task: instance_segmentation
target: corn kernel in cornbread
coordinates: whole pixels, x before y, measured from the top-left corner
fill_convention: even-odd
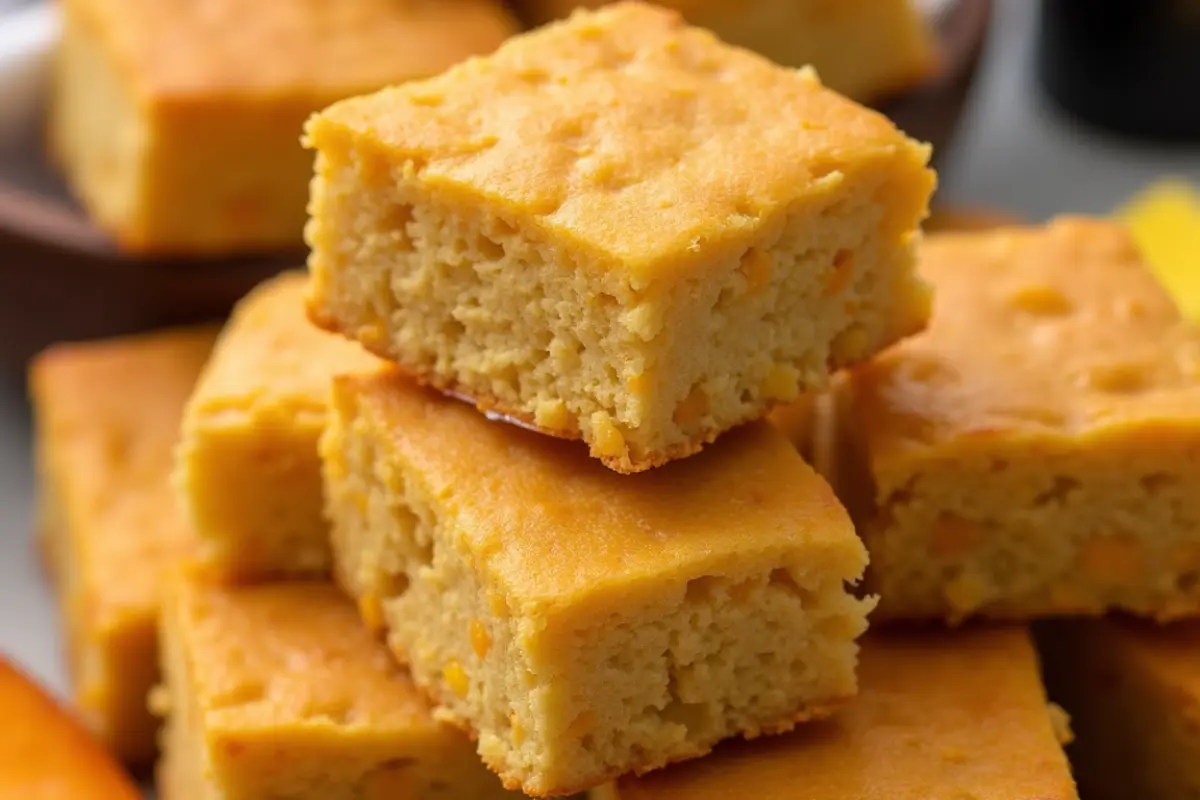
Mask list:
[[[58,590],[75,704],[86,723],[120,759],[137,763],[149,762],[155,751],[155,724],[145,700],[158,675],[155,633],[162,573],[194,550],[194,538],[177,508],[169,477],[184,404],[209,354],[217,331],[200,327],[90,343],[57,345],[39,355],[31,365],[30,388],[36,427],[41,545]]]
[[[638,778],[631,775],[592,793],[591,800],[727,800],[731,798],[801,798],[811,800],[1074,800],[1078,798],[1053,716],[1057,710],[1048,706],[1030,636],[1024,629],[972,628],[951,634],[933,631],[870,632],[863,641],[859,697],[832,719],[814,723],[785,736],[721,746],[711,757]]]
[[[1126,800],[1133,797],[1160,800],[1189,800],[1200,794],[1200,626],[1192,621],[1163,626],[1127,619],[1111,618],[1103,620],[1076,620],[1051,623],[1039,632],[1039,644],[1044,652],[1048,688],[1072,715],[1076,737],[1068,749],[1083,795],[1096,800]]]
[[[387,652],[357,620],[353,605],[330,583],[296,581],[237,588],[210,587],[184,580],[169,585],[162,620],[163,659],[166,685],[161,695],[168,718],[158,779],[162,800],[191,800],[198,797],[249,800],[479,800],[512,797],[478,760],[471,742],[458,730],[435,720],[429,704]]]
[[[936,310],[930,328],[852,373],[843,430],[850,434],[849,458],[873,486],[874,502],[848,502],[871,553],[871,587],[881,594],[881,616],[962,618],[974,614],[1022,618],[1060,614],[1096,614],[1115,608],[1163,620],[1200,613],[1196,567],[1177,557],[1200,545],[1200,338],[1148,270],[1122,227],[1111,223],[1066,218],[1042,228],[1009,228],[991,232],[932,236],[921,250],[921,273],[936,287]]]
[[[656,4],[680,11],[690,23],[711,30],[731,44],[751,49],[782,65],[796,67],[813,65],[828,88],[863,102],[904,89],[926,78],[935,67],[936,57],[933,36],[913,0],[656,0]],[[520,0],[515,4],[522,16],[536,25],[567,16],[577,7],[597,8],[606,4],[603,0]]]
[[[927,290],[914,276],[911,243],[933,187],[927,148],[905,138],[890,122],[822,87],[810,71],[786,70],[681,23],[676,13],[624,2],[514,39],[489,58],[470,61],[432,79],[334,105],[308,122],[307,142],[318,151],[310,226],[311,316],[321,325],[356,339],[421,380],[560,437],[585,439],[593,455],[620,472],[640,471],[694,453],[718,434],[826,382],[831,368],[856,362],[923,326],[928,310]]]
[[[855,693],[855,644],[871,602],[854,599],[845,588],[865,567],[865,552],[832,492],[773,427],[761,422],[729,434],[704,453],[637,477],[620,476],[587,457],[584,447],[487,420],[466,405],[417,387],[395,372],[335,379],[332,417],[321,446],[338,576],[353,596],[380,596],[391,644],[446,715],[476,735],[483,760],[510,786],[534,795],[570,794],[630,770],[643,771],[706,753],[720,738],[787,731],[797,722],[825,714]]]
[[[0,797],[24,800],[140,800],[142,794],[122,769],[66,709],[61,708],[47,693],[0,656],[0,707],[4,711],[5,723],[0,729]]]
[[[128,250],[191,254],[300,246],[312,163],[297,141],[306,116],[339,99],[407,80],[436,74],[460,59],[494,49],[515,28],[497,0],[460,0],[445,3],[410,0],[277,0],[251,4],[243,0],[65,0],[63,33],[52,84],[50,142],[68,180],[94,220]]]
[[[308,279],[301,273],[287,273],[258,287],[236,307],[185,410],[175,478],[184,507],[201,544],[200,558],[209,570],[224,577],[255,578],[266,576],[327,574],[330,568],[329,531],[324,517],[317,443],[325,423],[332,375],[373,369],[380,363],[354,343],[315,328],[305,317],[303,297]]]

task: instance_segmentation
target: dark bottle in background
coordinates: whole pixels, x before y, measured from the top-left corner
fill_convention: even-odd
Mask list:
[[[1058,105],[1085,122],[1120,133],[1149,138],[1200,142],[1200,0],[1042,0],[1037,52],[1038,75],[1046,92]]]

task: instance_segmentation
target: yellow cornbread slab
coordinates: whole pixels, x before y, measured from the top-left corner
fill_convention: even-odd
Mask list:
[[[60,707],[45,690],[0,655],[0,708],[4,710],[5,724],[0,729],[0,797],[16,800],[140,800],[143,795],[125,772],[67,710]]]
[[[1078,797],[1039,675],[1037,659],[1028,632],[1017,628],[970,628],[952,633],[933,631],[870,632],[863,640],[859,697],[834,717],[779,737],[722,746],[710,757],[638,778],[631,775],[592,793],[591,800],[727,800],[735,798],[838,800],[1074,800]]]
[[[237,588],[210,587],[184,579],[170,584],[164,603],[161,634],[166,685],[157,695],[167,714],[164,742],[165,755],[157,777],[162,800],[233,798],[240,800],[455,800],[484,800],[511,796],[479,761],[469,740],[461,732],[435,720],[430,706],[386,650],[358,621],[353,605],[329,582],[288,582]]]
[[[1200,323],[1200,195],[1194,187],[1181,181],[1163,181],[1148,188],[1118,211],[1118,216],[1127,226],[1150,266],[1189,318]]]
[[[240,302],[223,332],[187,406],[183,420],[175,480],[185,510],[201,543],[200,560],[212,573],[227,578],[249,579],[283,575],[324,575],[330,571],[329,532],[324,516],[317,445],[327,415],[332,375],[373,369],[380,363],[354,343],[315,328],[305,317],[303,298],[307,282],[303,273],[286,273],[259,286]]]
[[[926,78],[937,64],[933,36],[912,0],[657,0],[656,4],[680,11],[690,23],[711,30],[728,43],[755,51],[781,65],[795,67],[814,65],[826,87],[860,101],[868,101],[910,86]],[[568,16],[575,8],[597,8],[606,4],[603,0],[520,0],[515,4],[520,14],[535,25]]]
[[[619,472],[637,472],[695,453],[718,434],[826,382],[831,369],[861,360],[925,324],[929,293],[914,275],[911,244],[934,185],[927,147],[909,140],[884,117],[823,88],[811,71],[787,70],[682,23],[677,14],[638,3],[619,3],[513,39],[488,58],[471,60],[435,78],[335,104],[308,122],[307,143],[317,151],[310,226],[311,316],[318,324],[356,339],[419,379],[555,436],[585,439],[593,456]]]
[[[921,274],[935,286],[935,312],[930,328],[855,371],[841,400],[844,463],[831,469],[871,554],[870,587],[881,595],[879,617],[944,617],[955,620],[975,614],[1021,618],[1061,614],[1096,614],[1115,608],[1164,620],[1200,613],[1200,589],[1193,578],[1200,560],[1200,334],[1183,318],[1119,224],[1065,217],[1041,228],[1006,228],[991,232],[930,236],[921,250]]]
[[[1200,652],[1200,629],[1194,621],[1161,626],[1133,620],[1111,618],[1100,621],[1080,620],[1056,622],[1039,631],[1039,645],[1045,657],[1048,689],[1070,711],[1076,737],[1068,749],[1083,796],[1097,800],[1126,800],[1131,797],[1158,800],[1188,800],[1200,792]]]
[[[438,3],[409,0],[274,0],[264,4],[237,0],[63,0],[63,32],[52,81],[50,144],[72,187],[94,219],[127,250],[191,254],[294,247],[301,243],[312,160],[297,143],[304,118],[336,100],[409,79],[434,75],[462,58],[492,50],[515,29],[498,1],[472,0]]]
[[[620,476],[588,457],[583,447],[487,420],[468,406],[416,386],[394,371],[335,379],[333,409],[322,450],[337,573],[370,624],[384,626],[396,655],[410,664],[416,682],[437,700],[439,712],[477,736],[481,757],[510,786],[538,796],[582,791],[627,771],[641,772],[706,753],[721,738],[787,731],[798,721],[825,715],[855,693],[856,643],[872,601],[855,600],[845,588],[865,567],[865,552],[832,492],[777,430],[762,422],[731,432],[702,454],[635,477]]]
[[[90,343],[57,345],[37,356],[30,369],[30,390],[35,421],[40,513],[39,532],[47,565],[57,584],[75,704],[88,726],[120,759],[141,764],[150,761],[155,751],[155,723],[145,701],[158,675],[155,634],[162,572],[193,551],[194,538],[178,511],[169,479],[172,451],[177,439],[182,409],[216,337],[216,328],[184,329]]]

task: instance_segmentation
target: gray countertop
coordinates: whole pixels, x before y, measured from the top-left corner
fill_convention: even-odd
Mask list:
[[[945,170],[940,191],[945,200],[1010,208],[1036,221],[1062,211],[1104,213],[1151,180],[1170,173],[1200,183],[1200,146],[1189,150],[1162,151],[1078,130],[1045,104],[1034,86],[1031,63],[1036,4],[1000,2],[985,62],[965,123]],[[28,667],[58,691],[65,687],[53,614],[30,540],[34,501],[30,459],[29,419],[22,388],[12,376],[0,376],[0,592],[6,602],[0,603],[0,649]]]

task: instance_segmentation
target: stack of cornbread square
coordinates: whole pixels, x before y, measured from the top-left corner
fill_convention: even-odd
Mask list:
[[[1084,220],[920,240],[933,182],[927,152],[884,119],[823,87],[813,71],[784,69],[642,3],[619,3],[533,32],[436,77],[337,103],[309,120],[304,137],[317,154],[308,225],[309,274],[283,274],[246,297],[226,326],[56,350],[35,367],[49,559],[63,584],[78,674],[97,727],[126,742],[131,759],[151,756],[153,721],[134,701],[155,681],[155,618],[164,676],[151,706],[167,719],[159,775],[163,797],[338,798],[545,796],[591,791],[596,798],[756,797],[1071,800],[1077,792],[1061,746],[1067,726],[1046,698],[1027,622],[1044,616],[1121,610],[1166,620],[1197,614],[1197,448],[1186,412],[1200,386],[1200,342],[1115,226]],[[137,686],[118,678],[124,656],[142,672]]]

